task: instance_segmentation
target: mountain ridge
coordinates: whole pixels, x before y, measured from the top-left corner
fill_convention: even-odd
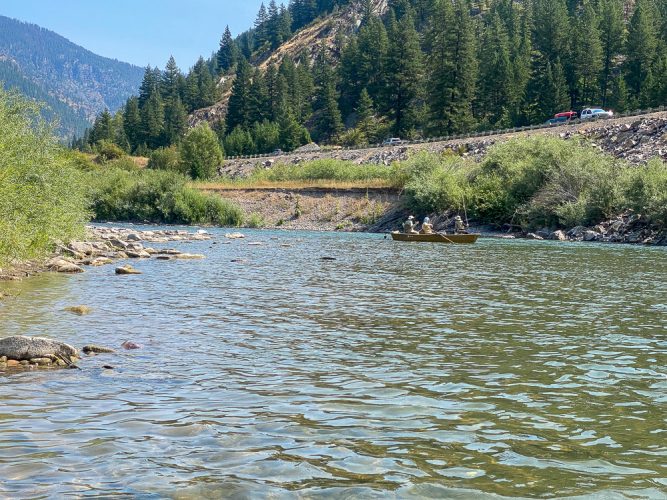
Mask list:
[[[13,80],[15,88],[32,98],[45,102],[52,111],[51,115],[58,115],[64,118],[59,131],[65,136],[79,135],[99,113],[107,109],[113,112],[119,109],[129,96],[137,92],[143,76],[144,69],[124,62],[98,55],[52,31],[34,24],[0,15],[0,60],[4,67],[0,74],[0,80]],[[63,111],[62,105],[71,109],[71,113]]]

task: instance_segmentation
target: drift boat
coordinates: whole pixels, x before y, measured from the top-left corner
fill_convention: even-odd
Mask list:
[[[395,231],[391,233],[393,241],[416,242],[449,243],[452,244],[471,244],[476,242],[480,235],[478,234],[444,234],[440,233],[424,234],[408,234]]]

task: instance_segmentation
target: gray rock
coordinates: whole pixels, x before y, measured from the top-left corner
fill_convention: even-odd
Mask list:
[[[584,234],[583,237],[584,241],[590,242],[592,241],[596,241],[600,238],[600,234],[596,232],[591,230],[587,230]]]
[[[83,353],[90,354],[92,353],[94,354],[109,353],[115,353],[114,349],[96,345],[87,345],[82,348]]]
[[[558,230],[551,233],[548,238],[550,240],[563,241],[567,240],[567,236],[562,230]]]
[[[38,337],[13,336],[0,339],[0,356],[20,361],[25,360],[30,360],[34,358],[50,358],[58,356],[62,356],[68,359],[73,356],[77,356],[78,352],[75,348],[67,344],[49,339]]]
[[[537,240],[543,240],[544,238],[534,233],[529,233],[526,235],[526,239]]]

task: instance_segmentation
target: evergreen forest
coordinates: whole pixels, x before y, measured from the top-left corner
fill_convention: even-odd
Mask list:
[[[360,145],[379,142],[388,137],[412,138],[440,136],[541,123],[559,112],[597,105],[619,112],[667,104],[667,2],[660,0],[390,0],[388,10],[379,17],[373,0],[291,0],[287,7],[271,0],[268,6],[262,5],[252,29],[234,37],[228,28],[223,29],[219,49],[208,59],[200,58],[185,75],[172,57],[164,69],[146,68],[139,95],[129,99],[115,115],[105,111],[98,116],[93,127],[73,145],[82,149],[93,148],[102,141],[114,143],[132,154],[146,155],[151,151],[179,144],[193,122],[191,113],[221,102],[225,112],[204,117],[216,134],[224,154],[230,156],[292,150],[311,141],[323,144]],[[318,23],[328,23],[345,12],[354,12],[360,22],[345,32],[332,30],[315,52],[303,46],[300,54],[272,57],[296,33]]]

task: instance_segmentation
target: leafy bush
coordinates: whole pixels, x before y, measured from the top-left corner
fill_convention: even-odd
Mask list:
[[[214,195],[206,195],[187,186],[187,178],[173,172],[148,170],[131,172],[119,169],[110,169],[91,177],[93,208],[96,219],[111,221],[133,221],[161,223],[210,224],[230,226],[237,226],[242,223],[243,214],[240,208]]]
[[[97,143],[95,147],[95,151],[98,156],[98,161],[101,163],[105,163],[112,160],[116,160],[126,155],[125,151],[113,142],[106,140],[102,140]]]
[[[172,146],[167,148],[160,148],[151,152],[147,166],[147,168],[154,170],[162,170],[179,172],[187,175],[189,171],[183,171],[182,165],[180,159],[179,153],[176,147]]]
[[[180,146],[181,167],[183,172],[188,172],[193,179],[207,179],[213,177],[217,172],[217,168],[222,165],[224,153],[223,152],[216,135],[211,129],[207,123],[203,123],[192,129],[187,133]]]
[[[266,223],[261,214],[253,213],[245,220],[244,225],[249,228],[260,228],[265,227]]]
[[[19,260],[40,257],[47,253],[55,241],[66,241],[82,235],[84,224],[88,219],[87,204],[82,178],[84,174],[77,167],[78,159],[59,146],[49,127],[39,120],[39,108],[14,93],[4,91],[0,88],[0,179],[0,266]]]
[[[667,164],[655,158],[645,167],[628,169],[624,177],[624,194],[626,198],[628,207],[648,216],[657,224],[667,226]]]

